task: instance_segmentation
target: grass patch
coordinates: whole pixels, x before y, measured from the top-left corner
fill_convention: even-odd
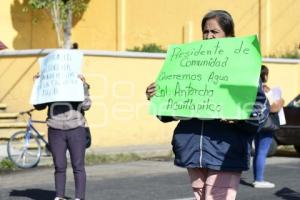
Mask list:
[[[162,48],[162,46],[154,43],[150,43],[148,44],[143,44],[142,47],[135,46],[131,49],[127,49],[127,51],[140,52],[158,53],[166,53],[167,51],[167,50]]]
[[[148,156],[143,158],[144,160],[155,161],[170,161],[174,159],[174,155],[172,151],[171,151],[165,155],[160,155]]]
[[[104,154],[99,154],[91,153],[86,155],[85,161],[87,165],[91,165],[107,163],[117,163],[133,161],[137,161],[142,159],[142,157],[137,154],[134,153],[124,154],[123,153],[117,154],[108,155]]]
[[[86,154],[85,159],[85,164],[88,165],[107,164],[116,163],[120,163],[136,161],[143,160],[153,160],[166,161],[170,160],[175,157],[174,156],[172,151],[170,151],[165,155],[158,156],[152,155],[140,155],[136,153],[127,153],[109,154],[89,153]],[[4,158],[4,159],[0,161],[0,174],[2,174],[10,171],[14,171],[18,169],[8,158]]]
[[[283,52],[281,52],[274,54],[272,54],[268,57],[279,58],[284,58],[299,59],[300,57],[300,52],[297,46],[295,46],[294,49],[287,50]]]
[[[13,162],[7,158],[5,158],[1,160],[0,163],[0,172],[2,171],[6,171],[13,170],[17,168]]]

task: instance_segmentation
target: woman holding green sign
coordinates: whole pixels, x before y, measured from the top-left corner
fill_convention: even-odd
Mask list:
[[[242,171],[249,169],[250,157],[250,147],[255,133],[268,115],[269,107],[260,82],[255,103],[251,116],[252,120],[240,121],[230,121],[217,119],[209,120],[199,119],[193,118],[180,120],[174,131],[172,142],[175,158],[174,162],[176,166],[187,168],[188,173],[190,178],[194,194],[197,200],[207,200],[218,199],[235,200]],[[215,10],[206,14],[202,21],[202,31],[204,40],[228,37],[234,37],[234,23],[230,14],[223,10]],[[146,88],[146,94],[148,100],[156,94],[156,87],[154,82]],[[159,119],[164,122],[169,122],[179,119],[175,117],[171,117],[163,116]],[[255,131],[245,131],[240,127],[252,127]]]

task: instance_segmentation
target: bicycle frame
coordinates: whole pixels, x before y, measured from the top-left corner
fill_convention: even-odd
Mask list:
[[[40,140],[41,140],[45,143],[47,148],[48,148],[48,143],[44,138],[39,132],[33,125],[33,123],[47,123],[44,121],[32,120],[31,117],[31,115],[28,121],[28,124],[26,130],[26,140],[27,138],[27,137],[30,138],[31,132],[32,129],[36,135],[36,137]],[[28,134],[29,136],[27,136]]]
[[[49,150],[49,144],[40,133],[33,125],[35,123],[45,123],[45,121],[32,120],[31,112],[35,109],[30,109],[32,110],[18,113],[27,121],[26,130],[18,131],[11,136],[8,142],[7,147],[8,156],[11,161],[21,168],[28,168],[35,167],[39,163],[41,155],[41,151],[42,147],[41,144],[41,140],[45,144],[46,150]],[[29,118],[25,119],[24,114],[28,114]]]

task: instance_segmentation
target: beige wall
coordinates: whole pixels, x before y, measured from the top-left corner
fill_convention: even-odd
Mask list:
[[[1,1],[0,14],[1,25],[0,28],[0,40],[4,42],[9,48],[14,49],[21,49],[30,48],[31,46],[31,23],[30,25],[31,18],[31,14],[26,13],[22,12],[22,8],[20,2],[16,0],[10,0],[8,1]],[[19,33],[23,33],[24,34],[19,34]]]
[[[93,102],[91,110],[87,112],[87,118],[93,134],[93,145],[102,147],[111,146],[141,145],[146,144],[166,144],[170,143],[173,130],[176,123],[163,124],[153,116],[150,116],[147,111],[148,107],[148,102],[145,96],[145,89],[147,85],[155,79],[163,63],[163,58],[133,58],[111,57],[110,56],[85,56],[85,62],[83,70],[85,76],[91,87],[91,95]],[[0,102],[5,102],[8,106],[8,111],[19,111],[30,108],[29,99],[33,82],[32,77],[38,70],[37,60],[36,56],[15,57],[0,56]],[[295,64],[267,62],[265,63],[270,69],[270,76],[269,85],[272,86],[282,86],[284,99],[288,102],[299,93],[300,84],[300,64]],[[45,119],[47,113],[43,112],[36,112],[34,117],[40,119]]]
[[[126,7],[126,11],[128,12],[126,22],[126,40],[129,47],[149,42],[149,38],[153,38],[153,42],[167,46],[173,43],[179,43],[202,39],[201,28],[201,19],[205,13],[213,9],[223,9],[227,10],[232,14],[236,24],[236,29],[237,35],[241,35],[258,34],[258,1],[244,1],[236,0],[228,2],[229,1],[217,1],[191,0],[187,1],[175,0],[163,0],[143,1],[143,3],[139,0],[131,0]],[[237,10],[237,4],[239,5]]]
[[[118,58],[105,57],[99,56],[86,56],[83,71],[85,76],[91,87],[91,96],[93,103],[91,110],[87,112],[87,119],[93,135],[93,145],[98,146],[119,146],[149,144],[158,144],[169,143],[173,128],[175,123],[165,124],[161,123],[156,118],[148,114],[148,102],[145,96],[145,89],[147,85],[154,80],[162,64],[163,59]],[[33,57],[1,57],[0,62],[0,94],[1,102],[5,102],[8,106],[8,111],[15,112],[31,108],[29,101],[33,82],[32,77],[38,71],[37,58]],[[45,112],[40,113],[36,112],[34,117],[42,120],[47,116]]]
[[[258,34],[261,38],[262,50],[265,55],[281,52],[294,48],[300,41],[299,37],[300,27],[299,17],[300,1],[296,0],[234,0],[230,1],[226,0],[213,1],[199,0],[123,0],[90,0],[88,8],[81,19],[74,21],[73,34],[73,41],[79,42],[81,48],[86,49],[119,50],[123,50],[148,43],[156,43],[166,48],[169,44],[178,43],[201,39],[200,26],[200,20],[205,13],[213,9],[224,9],[232,13],[236,26],[236,32],[238,36],[243,36],[253,34]],[[9,0],[1,2],[0,13],[1,25],[0,27],[1,35],[0,39],[12,49],[43,48],[51,48],[56,46],[56,40],[52,25],[48,16],[43,12],[21,12],[26,5],[24,0]],[[34,19],[38,19],[37,23],[32,23]]]
[[[213,1],[197,0],[90,0],[88,8],[80,20],[75,20],[72,32],[73,41],[78,41],[81,49],[123,50],[148,43],[155,43],[161,45],[165,48],[170,44],[187,42],[201,39],[200,25],[202,16],[211,9],[224,9],[229,11],[235,20],[236,30],[236,35],[241,36],[256,34],[260,35],[261,47],[264,55],[282,52],[292,48],[299,43],[300,20],[300,0],[234,0],[230,1],[226,0]],[[163,59],[152,59],[111,57],[103,56],[86,56],[84,71],[87,79],[91,84],[91,93],[93,101],[93,107],[87,114],[94,138],[94,145],[110,146],[169,143],[171,138],[172,130],[176,123],[162,124],[154,117],[147,114],[147,102],[144,95],[146,85],[154,80],[162,64]],[[1,24],[0,29],[0,39],[11,49],[52,48],[56,47],[55,33],[49,17],[44,12],[38,11],[23,12],[26,5],[27,0],[6,0],[1,2],[0,15]],[[28,104],[32,85],[32,77],[38,70],[37,60],[36,56],[10,57],[0,56],[0,102],[8,104],[8,111],[19,111],[32,107]],[[281,85],[284,97],[287,103],[300,92],[300,73],[299,64],[266,62],[270,70],[269,86]],[[37,118],[45,119],[45,112],[35,114]],[[37,20],[37,24],[32,22]]]
[[[147,113],[148,105],[145,95],[145,89],[147,85],[154,80],[162,64],[163,59],[147,59],[125,58],[93,57],[86,57],[84,71],[87,78],[91,85],[91,89],[92,99],[94,103],[92,110],[88,113],[89,123],[92,127],[100,146],[107,146],[131,145],[150,144],[156,144],[169,143],[172,131],[174,124],[165,125],[159,122],[155,117],[151,116]]]
[[[299,10],[300,8],[300,1],[296,0],[288,0],[284,1],[280,0],[262,0],[261,9],[262,16],[261,25],[261,31],[262,35],[261,40],[263,51],[266,55],[270,54],[283,53],[287,52],[287,50],[295,49],[300,43],[300,39],[299,35],[300,29],[300,20],[299,22],[300,14]]]
[[[283,96],[285,100],[285,104],[287,104],[300,93],[300,64],[278,63],[274,63],[267,62],[263,63],[269,68],[269,76],[268,85],[271,87],[278,87],[278,86],[282,88]]]

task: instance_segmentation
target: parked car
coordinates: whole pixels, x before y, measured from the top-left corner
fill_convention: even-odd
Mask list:
[[[300,155],[300,93],[298,96],[291,101],[288,105],[283,108],[284,110],[286,120],[286,124],[285,125],[281,125],[280,130],[276,131],[273,138],[273,141],[270,147],[268,154],[268,156],[273,156],[276,152],[278,144],[279,145],[293,145],[298,154]]]

